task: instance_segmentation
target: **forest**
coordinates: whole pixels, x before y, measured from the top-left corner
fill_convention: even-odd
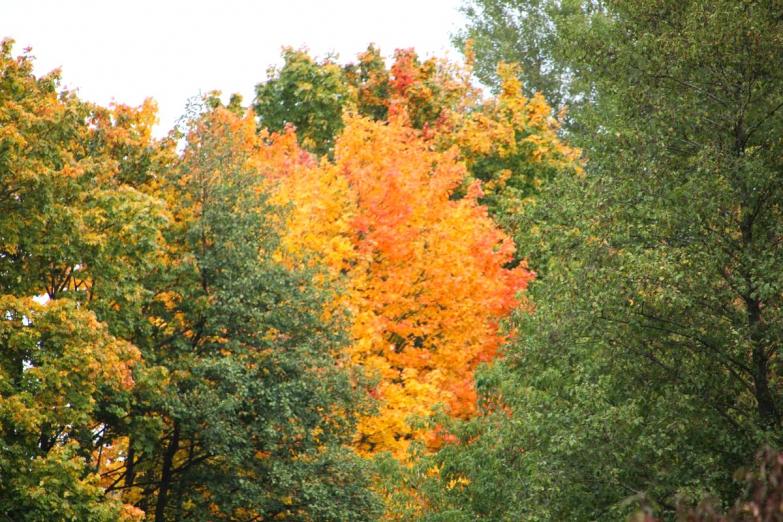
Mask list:
[[[36,75],[33,51],[17,49],[11,34],[0,45],[0,521],[171,522],[175,521],[680,522],[783,521],[783,6],[780,0],[462,0],[465,25],[452,38],[461,59],[421,56],[413,49],[380,49],[374,44],[345,61],[284,47],[281,65],[259,73],[253,100],[214,91],[191,100],[177,125],[158,138],[156,103],[97,105],[63,84],[59,70]]]

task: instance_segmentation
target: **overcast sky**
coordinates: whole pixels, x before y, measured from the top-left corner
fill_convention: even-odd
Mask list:
[[[117,1],[105,0],[0,0],[0,36],[16,39],[16,53],[30,45],[36,58],[38,74],[61,66],[65,85],[77,89],[83,98],[103,104],[112,100],[137,105],[147,96],[158,101],[160,112],[159,135],[168,130],[183,111],[187,98],[214,89],[227,93],[240,92],[248,103],[252,98],[254,85],[265,78],[267,67],[281,64],[280,51],[282,46],[306,47],[317,57],[335,51],[343,62],[350,59],[374,41],[387,56],[396,48],[414,47],[424,56],[456,54],[451,48],[450,35],[460,28],[463,19],[458,10],[461,0],[277,0],[224,0],[220,1],[150,0]]]

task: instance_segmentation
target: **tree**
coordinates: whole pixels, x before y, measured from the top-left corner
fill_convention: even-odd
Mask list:
[[[482,195],[480,202],[486,205],[492,217],[518,242],[524,240],[518,234],[524,235],[529,232],[518,224],[528,205],[534,204],[542,186],[552,181],[557,177],[583,173],[580,157],[582,151],[567,144],[559,135],[563,112],[557,120],[550,106],[539,91],[528,99],[523,93],[522,84],[517,77],[518,67],[514,64],[501,64],[497,67],[500,80],[500,93],[467,111],[453,115],[452,126],[440,132],[439,139],[446,144],[453,143],[458,147],[469,171],[464,187],[477,180],[481,181]]]
[[[366,484],[364,464],[347,448],[361,399],[352,389],[348,373],[336,364],[341,332],[338,316],[329,322],[321,319],[325,295],[313,287],[310,273],[287,268],[272,258],[277,247],[276,210],[266,203],[262,188],[266,144],[250,115],[240,116],[225,108],[217,107],[193,115],[187,129],[187,147],[163,187],[175,220],[168,232],[167,272],[149,313],[154,329],[146,358],[160,367],[163,375],[157,394],[139,397],[126,459],[115,469],[116,487],[156,520],[233,520],[240,518],[303,520],[365,520],[373,517],[378,505]]]
[[[470,41],[470,50],[476,54],[476,64],[475,73],[481,81],[488,85],[498,88],[502,80],[496,67],[503,63],[519,63],[521,67],[520,73],[524,78],[524,95],[531,97],[538,92],[557,108],[573,100],[569,95],[569,85],[571,77],[570,63],[559,58],[557,20],[562,13],[575,8],[595,8],[602,3],[589,0],[582,2],[565,2],[554,0],[466,0],[461,9],[467,20],[467,26],[455,35],[453,41],[457,48],[464,49]]]
[[[148,101],[139,109],[120,105],[107,109],[82,102],[71,92],[58,89],[58,72],[37,78],[32,73],[32,59],[26,55],[11,57],[12,41],[5,40],[2,47],[2,114],[4,132],[0,146],[0,165],[3,175],[0,186],[0,291],[17,295],[47,294],[52,300],[65,295],[80,300],[92,300],[94,286],[109,278],[115,283],[105,290],[107,298],[119,299],[133,293],[137,277],[155,256],[158,229],[163,219],[161,202],[145,193],[144,187],[154,169],[149,167],[162,152],[150,140],[150,129],[155,117],[155,105]]]
[[[450,113],[464,110],[478,95],[471,85],[466,71],[443,59],[430,58],[422,61],[413,49],[399,49],[395,51],[392,65],[388,69],[378,48],[371,44],[367,50],[357,56],[358,62],[339,67],[331,57],[319,62],[310,56],[305,50],[283,49],[284,64],[281,69],[269,69],[267,81],[256,86],[256,96],[253,106],[258,117],[259,128],[281,133],[290,123],[294,127],[304,148],[319,155],[332,155],[335,139],[343,127],[343,112],[354,113],[384,122],[390,114],[399,115],[404,112],[414,128],[431,129],[445,125]]]
[[[450,506],[470,506],[487,519],[519,516],[543,520],[621,519],[634,508],[622,500],[644,494],[667,519],[674,516],[677,495],[694,501],[714,494],[727,504],[738,494],[731,472],[749,461],[763,440],[779,444],[781,431],[778,356],[781,309],[781,219],[780,148],[781,21],[772,2],[693,2],[604,2],[594,11],[579,2],[562,2],[564,10],[552,26],[554,54],[574,76],[570,87],[590,102],[572,114],[571,140],[587,153],[586,177],[563,176],[548,184],[521,223],[530,233],[520,249],[540,276],[530,292],[537,307],[535,316],[518,315],[519,336],[503,372],[485,392],[484,398],[501,397],[512,413],[508,421],[496,416],[464,428],[465,453],[451,455],[455,473],[466,473],[472,482]],[[505,476],[503,502],[490,495],[501,489],[491,476],[470,472],[469,464],[482,458]]]
[[[412,440],[426,441],[437,447],[439,437],[414,418],[427,419],[439,403],[453,416],[468,417],[475,411],[472,373],[478,362],[492,360],[505,337],[497,322],[519,303],[518,293],[533,276],[523,266],[510,270],[503,267],[514,253],[513,244],[496,226],[476,200],[481,190],[476,184],[462,200],[449,199],[466,175],[454,148],[446,152],[433,151],[421,133],[394,117],[387,124],[363,118],[352,118],[336,142],[334,164],[307,167],[281,177],[276,196],[293,202],[295,210],[286,224],[288,235],[282,241],[291,256],[315,256],[330,263],[334,279],[345,273],[349,305],[353,315],[351,362],[379,379],[372,392],[382,401],[378,415],[365,416],[358,425],[357,446],[365,453],[388,451],[403,459]]]
[[[17,298],[7,295],[0,298],[0,309],[3,319],[0,323],[0,425],[3,449],[0,455],[0,511],[7,519],[30,521],[50,519],[102,521],[123,520],[139,520],[140,512],[123,506],[118,496],[104,497],[99,478],[103,446],[96,443],[108,428],[107,423],[122,405],[121,397],[126,396],[134,384],[131,368],[139,362],[140,354],[131,344],[113,337],[91,312],[78,309],[73,301],[59,298],[48,305],[38,305],[28,298]]]
[[[311,272],[286,268],[272,258],[278,243],[274,227],[283,212],[268,205],[262,190],[263,171],[274,148],[258,135],[252,117],[238,115],[239,98],[224,109],[212,96],[189,121],[187,144],[180,158],[174,151],[175,139],[155,140],[150,136],[156,109],[151,101],[136,109],[118,104],[105,108],[86,103],[59,87],[57,73],[35,78],[29,56],[11,57],[11,42],[5,41],[0,58],[0,316],[0,513],[11,520],[207,520],[285,516],[289,520],[365,520],[374,518],[379,504],[366,485],[366,465],[346,447],[363,404],[346,370],[336,364],[341,343],[341,316],[336,309],[330,320],[321,317],[328,294],[313,286]]]
[[[281,132],[289,123],[296,128],[303,146],[307,149],[320,154],[326,154],[331,151],[334,137],[342,127],[342,114],[353,102],[353,96],[344,78],[342,69],[329,57],[319,63],[303,50],[296,50],[287,47],[283,49],[284,65],[279,69],[272,68],[267,71],[267,81],[256,85],[256,96],[253,106],[258,118],[259,127]]]
[[[0,293],[3,304],[3,367],[1,400],[5,417],[1,435],[4,448],[2,514],[15,519],[40,520],[57,516],[69,520],[138,519],[139,511],[121,504],[117,495],[104,496],[101,474],[108,455],[118,449],[122,432],[120,419],[126,417],[142,362],[137,347],[132,344],[136,322],[146,291],[140,276],[151,269],[161,248],[160,227],[166,218],[162,201],[147,193],[159,158],[167,148],[151,140],[149,131],[155,117],[154,103],[147,101],[139,108],[116,105],[107,109],[83,102],[73,93],[60,88],[58,71],[37,78],[32,72],[32,59],[27,53],[13,58],[11,40],[4,40],[0,57],[0,117],[3,129],[0,145]],[[47,304],[39,305],[29,301],[35,295]]]

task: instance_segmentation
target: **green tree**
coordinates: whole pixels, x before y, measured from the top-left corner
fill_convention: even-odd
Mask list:
[[[571,78],[571,64],[559,56],[559,34],[557,30],[557,21],[563,14],[576,9],[594,10],[600,8],[601,0],[586,0],[581,2],[552,0],[466,0],[460,9],[467,19],[467,26],[452,38],[456,48],[463,49],[471,42],[470,48],[476,57],[475,75],[486,84],[497,88],[501,82],[497,72],[497,66],[502,63],[520,63],[526,97],[531,97],[538,91],[556,108],[567,102],[575,101],[569,95],[569,86]]]
[[[558,16],[552,18],[552,47],[544,54],[570,73],[569,91],[590,101],[572,114],[571,141],[587,155],[586,177],[560,176],[543,188],[535,204],[517,219],[521,230],[531,230],[520,247],[540,277],[530,290],[537,313],[518,317],[519,340],[508,350],[508,362],[487,372],[483,399],[506,405],[462,428],[463,445],[440,454],[448,476],[466,475],[471,485],[449,492],[443,509],[496,521],[522,516],[529,520],[621,520],[634,508],[623,499],[644,497],[667,519],[674,516],[677,496],[694,501],[714,494],[727,505],[739,493],[731,473],[749,462],[760,443],[781,444],[780,348],[782,327],[783,230],[781,169],[783,24],[777,3],[691,0],[683,2],[601,2],[601,10],[586,2],[561,2]],[[520,2],[525,10],[538,2]]]
[[[358,112],[375,120],[385,120],[388,115],[388,108],[391,91],[390,74],[379,48],[372,44],[365,51],[359,54],[357,63],[348,64],[344,68],[347,81],[356,91]]]
[[[318,154],[328,154],[332,150],[334,138],[342,127],[342,113],[353,101],[353,94],[346,81],[341,67],[328,57],[319,63],[305,51],[287,47],[282,51],[284,63],[281,68],[270,68],[267,72],[267,80],[256,86],[256,96],[253,107],[258,117],[258,126],[273,131],[282,131],[288,123],[294,126],[303,146],[307,149]]]
[[[250,116],[240,117],[230,110],[218,106],[192,116],[186,133],[187,144],[180,162],[172,171],[164,189],[175,219],[169,231],[168,279],[149,311],[156,328],[147,360],[164,368],[165,378],[156,397],[148,393],[138,404],[138,427],[129,446],[134,458],[125,465],[116,489],[133,490],[127,495],[154,520],[222,520],[283,518],[287,520],[372,520],[379,505],[369,490],[363,462],[348,447],[361,397],[353,391],[350,376],[335,360],[342,339],[339,321],[322,321],[326,296],[315,290],[310,273],[291,270],[272,259],[278,240],[275,232],[280,213],[265,202],[261,186],[263,176],[256,156],[265,145]],[[158,417],[157,427],[144,420]]]

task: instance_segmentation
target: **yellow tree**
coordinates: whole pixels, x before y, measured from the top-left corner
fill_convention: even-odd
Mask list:
[[[542,184],[564,173],[581,173],[581,150],[568,145],[559,136],[560,126],[564,113],[555,116],[551,107],[539,92],[529,98],[524,95],[518,66],[514,64],[499,64],[497,73],[500,79],[500,94],[475,106],[474,110],[451,114],[451,125],[436,137],[440,147],[457,145],[470,173],[467,184],[474,180],[482,181],[483,196],[480,201],[488,207],[492,216],[508,230],[512,229],[515,216],[519,215],[525,205],[533,201]]]
[[[394,118],[387,124],[356,117],[347,119],[345,131],[337,138],[334,163],[323,161],[318,167],[303,165],[279,179],[274,188],[277,197],[294,203],[286,225],[288,232],[284,244],[288,254],[301,260],[311,255],[331,265],[333,278],[345,277],[347,300],[353,319],[353,341],[348,351],[351,362],[379,380],[370,392],[380,400],[379,413],[361,419],[355,443],[362,453],[389,451],[403,459],[412,440],[439,443],[417,420],[429,417],[439,403],[453,416],[470,416],[476,408],[472,372],[480,362],[492,360],[504,338],[497,322],[519,304],[518,295],[533,275],[522,266],[510,271],[504,267],[513,257],[513,243],[502,233],[477,201],[482,192],[476,183],[463,199],[451,199],[467,174],[455,148],[441,153],[420,132],[404,124],[405,118]]]

